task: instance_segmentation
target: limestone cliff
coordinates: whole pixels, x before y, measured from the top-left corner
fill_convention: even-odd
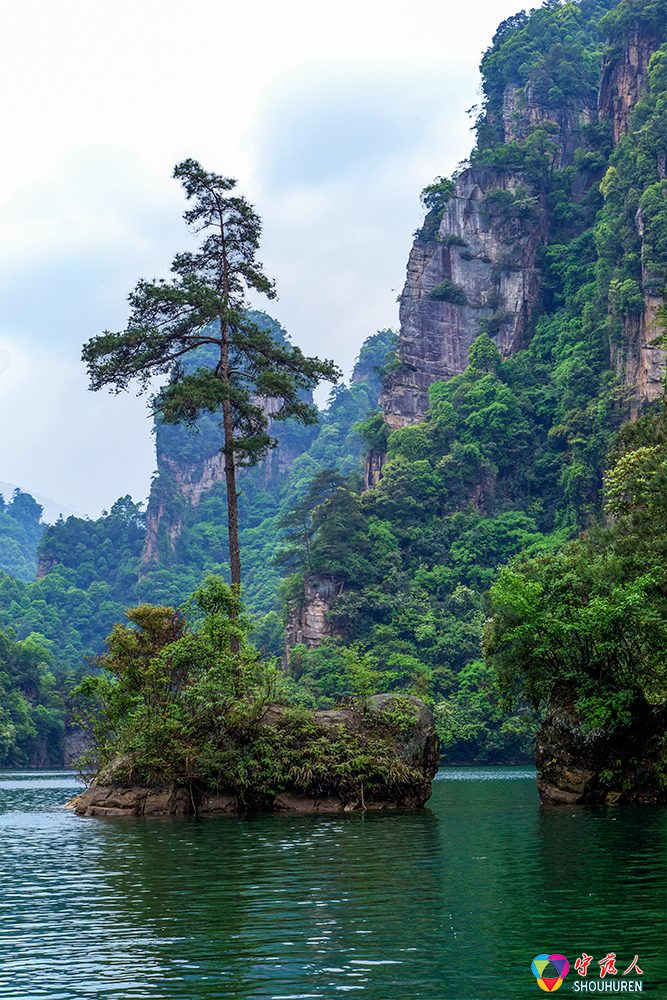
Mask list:
[[[467,367],[468,351],[483,322],[505,357],[523,345],[529,320],[539,292],[539,276],[536,266],[536,254],[545,237],[545,212],[538,210],[539,197],[531,191],[516,207],[517,197],[527,190],[521,173],[468,168],[457,178],[440,223],[436,240],[426,243],[418,236],[409,258],[406,283],[401,298],[400,315],[401,327],[397,354],[401,368],[391,375],[379,401],[391,429],[423,420],[428,406],[428,388],[437,380],[450,378]]]
[[[524,346],[541,299],[540,252],[549,235],[551,221],[544,197],[527,183],[524,172],[472,166],[458,175],[435,236],[428,239],[418,232],[409,260],[400,309],[401,330],[397,349],[398,369],[387,380],[379,402],[391,429],[423,421],[428,407],[428,390],[435,380],[448,379],[466,369],[470,344],[483,329],[492,335],[505,358]],[[607,50],[603,63],[598,101],[572,95],[559,106],[538,101],[532,81],[523,87],[510,83],[505,86],[501,113],[487,111],[487,122],[506,143],[524,143],[538,126],[546,129],[552,142],[551,169],[556,172],[572,166],[579,152],[587,151],[586,127],[609,120],[615,145],[629,129],[631,111],[647,86],[649,61],[662,39],[637,24],[626,39]],[[652,345],[656,313],[663,300],[664,274],[657,283],[644,268],[644,309],[625,318],[623,336],[609,346],[612,362],[633,399],[633,415],[660,394],[665,361],[664,351]],[[579,170],[572,192],[573,203],[585,198],[587,188],[600,179]],[[367,486],[373,486],[381,475],[382,455],[373,455],[374,468],[367,468]],[[665,177],[667,153],[658,151],[658,175]],[[644,240],[641,209],[635,219],[638,235]]]
[[[189,435],[184,429],[161,426],[157,427],[156,444],[158,470],[152,484],[146,518],[146,536],[142,556],[143,574],[168,559],[173,553],[188,511],[198,507],[202,499],[219,483],[225,484],[224,457],[220,450],[222,430],[216,426],[215,418],[205,418],[206,429],[200,438]],[[303,450],[303,438],[310,431],[301,429],[296,433],[285,432],[285,424],[281,424],[279,445],[266,456],[255,472],[263,489],[277,488],[280,481],[290,470],[295,459]],[[261,402],[268,417],[279,407],[279,400],[263,398]],[[242,489],[246,470],[240,468],[237,472],[237,481]],[[269,433],[275,433],[277,429],[269,418]],[[192,454],[190,440],[196,444],[196,453]]]
[[[622,380],[632,393],[631,417],[636,417],[650,403],[662,394],[665,368],[665,353],[662,348],[652,343],[658,335],[656,320],[658,312],[663,303],[664,273],[654,273],[647,264],[645,222],[640,206],[635,216],[635,225],[641,241],[643,311],[624,318],[622,341],[610,345],[612,361]],[[599,95],[599,115],[610,122],[615,146],[629,132],[632,112],[641,95],[649,86],[649,65],[652,55],[661,46],[662,36],[636,21],[624,43],[611,46],[607,49],[603,63]],[[667,149],[658,149],[656,158],[658,178],[663,181],[667,176]]]
[[[603,61],[598,101],[600,117],[611,121],[614,146],[629,131],[632,112],[647,83],[647,75],[650,58],[660,45],[662,40],[660,36],[652,31],[648,31],[637,21],[623,44],[616,44],[607,48]]]
[[[323,639],[332,634],[331,625],[327,616],[332,601],[337,591],[332,580],[312,580],[306,576],[304,583],[304,595],[302,601],[294,603],[291,607],[285,633],[285,666],[288,662],[289,650],[298,644],[303,644],[310,650],[320,645]]]
[[[504,89],[502,115],[502,131],[505,144],[514,141],[523,142],[538,127],[543,126],[548,129],[556,147],[553,158],[553,169],[562,169],[574,163],[576,151],[586,144],[582,137],[583,127],[598,119],[596,104],[584,96],[572,97],[559,107],[544,104],[538,100],[530,81],[524,88],[509,83]]]

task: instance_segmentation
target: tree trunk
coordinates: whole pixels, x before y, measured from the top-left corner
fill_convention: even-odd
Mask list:
[[[241,567],[238,534],[238,497],[236,489],[235,474],[233,427],[230,401],[226,400],[223,404],[223,422],[225,437],[224,453],[225,457],[225,470],[228,505],[228,524],[230,559],[231,581],[232,587],[240,598],[241,576]]]
[[[228,394],[223,400],[223,415],[225,472],[228,506],[228,529],[230,560],[231,583],[232,589],[239,600],[241,596],[241,566],[238,533],[238,497],[236,489],[234,450],[234,431],[231,401]],[[228,353],[229,349],[229,338],[227,324],[221,315],[221,352],[219,369],[221,380],[229,387]],[[240,641],[234,637],[230,641],[230,652],[239,653]]]

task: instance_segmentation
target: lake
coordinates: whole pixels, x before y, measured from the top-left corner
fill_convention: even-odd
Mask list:
[[[665,812],[655,807],[539,807],[533,770],[518,768],[441,769],[426,809],[420,812],[285,816],[80,819],[60,806],[81,788],[70,771],[0,772],[0,998],[87,998],[197,1000],[201,998],[330,998],[350,994],[364,1000],[500,1000],[544,995],[531,971],[531,961],[540,954],[564,954],[572,966],[558,995],[573,994],[573,986],[641,981],[644,994],[667,997],[665,966]],[[600,962],[614,952],[617,974],[600,979]],[[584,979],[574,969],[574,960],[584,952],[592,958]],[[636,954],[643,974],[622,975]]]

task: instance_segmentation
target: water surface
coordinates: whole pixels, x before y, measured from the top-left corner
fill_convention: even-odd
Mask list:
[[[558,952],[573,960],[584,951],[593,957],[588,977],[599,979],[599,960],[615,951],[620,974],[638,953],[645,994],[665,998],[665,824],[663,811],[652,807],[539,807],[533,770],[512,768],[442,769],[427,809],[412,813],[141,819],[81,819],[59,807],[81,788],[70,772],[0,772],[0,998],[88,998],[191,1000],[202,998],[332,998],[348,993],[363,1000],[500,1000],[543,995],[529,969],[537,954]],[[577,974],[572,970],[558,995],[571,994]]]

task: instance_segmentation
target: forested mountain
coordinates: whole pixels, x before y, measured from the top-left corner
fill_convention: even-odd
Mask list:
[[[520,12],[500,25],[481,63],[483,102],[476,112],[476,145],[455,176],[437,179],[421,192],[426,216],[415,238],[400,306],[400,336],[384,330],[365,341],[350,384],[335,388],[318,428],[279,427],[280,445],[261,466],[241,472],[240,535],[246,606],[258,618],[254,639],[277,655],[287,640],[285,697],[323,708],[347,693],[349,648],[376,674],[379,689],[415,692],[434,705],[445,754],[452,760],[516,760],[529,754],[541,704],[533,686],[508,669],[508,649],[524,656],[510,595],[541,593],[545,607],[561,608],[562,576],[580,581],[573,590],[590,622],[603,606],[619,610],[631,590],[656,630],[628,635],[635,663],[653,664],[642,681],[620,668],[610,670],[607,692],[638,691],[659,702],[656,659],[664,616],[664,535],[654,527],[659,505],[647,500],[628,469],[662,483],[665,352],[660,342],[667,262],[667,13],[661,0],[549,0],[531,13]],[[56,660],[78,673],[82,652],[97,648],[128,603],[179,604],[211,571],[227,577],[226,499],[216,416],[200,421],[198,433],[163,424],[155,427],[158,468],[145,518],[127,496],[95,523],[70,518],[47,530],[40,542],[40,578],[33,584],[5,576],[0,584],[0,621],[21,639],[36,631],[50,640]],[[623,488],[609,501],[614,483],[624,483],[647,516],[638,519],[623,506]],[[254,314],[279,342],[287,336],[274,319]],[[571,668],[580,680],[597,660],[592,654]],[[644,413],[636,440],[620,429]],[[630,551],[635,546],[651,579],[638,584],[641,567]],[[611,641],[611,626],[604,655],[626,662]],[[605,470],[611,478],[605,510]]]
[[[0,570],[26,582],[34,578],[37,567],[36,551],[38,543],[45,526],[41,522],[42,508],[31,495],[16,489],[10,501],[6,502],[0,493]]]
[[[477,120],[478,143],[456,177],[437,180],[422,193],[428,213],[414,244],[401,303],[401,332],[395,361],[385,377],[380,412],[365,427],[370,452],[366,477],[375,487],[362,494],[343,490],[316,509],[307,557],[320,579],[308,579],[294,623],[296,668],[315,694],[331,690],[344,643],[362,642],[391,686],[420,691],[435,700],[444,745],[475,758],[520,752],[520,716],[502,720],[490,662],[481,660],[481,629],[488,610],[483,596],[501,565],[514,556],[551,552],[603,517],[603,476],[608,449],[622,424],[646,408],[659,407],[664,377],[664,352],[657,342],[667,263],[667,181],[665,177],[667,66],[664,5],[647,3],[583,3],[549,3],[529,16],[522,13],[502,24],[482,62],[484,102]],[[323,643],[312,632],[312,620],[330,635]]]
[[[228,549],[225,488],[220,478],[209,482],[210,491],[201,490],[198,506],[185,504],[175,489],[174,467],[191,476],[218,458],[219,428],[212,418],[194,435],[177,426],[156,426],[159,469],[152,490],[148,516],[157,518],[156,545],[147,544],[146,512],[128,496],[120,498],[95,521],[73,516],[47,527],[39,522],[41,509],[27,493],[18,494],[0,516],[1,550],[7,561],[0,574],[0,626],[9,632],[9,645],[28,639],[40,647],[44,669],[57,676],[61,702],[91,664],[86,658],[100,653],[114,624],[125,620],[125,609],[144,601],[180,605],[208,573],[227,574]],[[396,335],[387,329],[372,336],[362,346],[352,382],[335,387],[319,426],[305,430],[287,422],[279,448],[261,467],[242,472],[241,523],[241,553],[246,576],[246,601],[258,624],[253,638],[270,653],[282,654],[283,623],[279,595],[281,571],[272,561],[280,541],[279,519],[295,497],[307,491],[312,475],[334,463],[361,481],[363,442],[353,428],[377,403],[380,384],[376,370],[395,345]],[[39,745],[30,729],[10,721],[16,713],[0,708],[0,725],[5,717],[14,735],[0,751],[0,764],[35,759]],[[169,522],[170,535],[155,513],[166,494],[169,504],[161,510],[184,512],[178,534]],[[265,315],[254,315],[281,340],[286,336],[280,325]],[[54,742],[46,762],[55,762],[62,743]],[[39,689],[33,689],[35,706],[41,704]],[[13,557],[17,550],[23,555],[23,563]],[[8,686],[16,695],[16,683],[12,679]]]

